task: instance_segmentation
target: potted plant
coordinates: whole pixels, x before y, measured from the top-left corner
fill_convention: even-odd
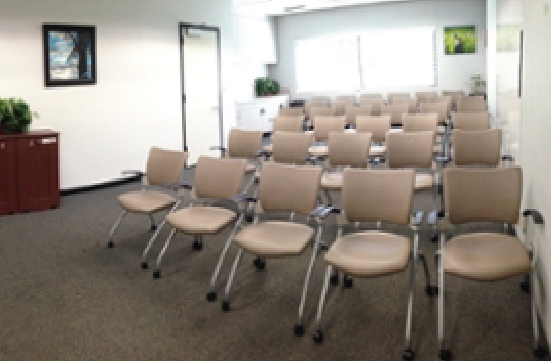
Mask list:
[[[280,90],[280,86],[278,82],[272,79],[265,77],[260,77],[255,79],[254,86],[255,84],[255,92],[258,97],[270,95],[274,95],[278,94]]]
[[[0,98],[0,133],[14,134],[27,132],[34,117],[38,117],[37,112],[32,112],[27,102],[22,99],[17,99],[13,98],[5,99]]]

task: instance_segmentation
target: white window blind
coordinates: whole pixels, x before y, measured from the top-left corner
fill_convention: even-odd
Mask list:
[[[295,65],[296,85],[299,92],[353,92],[360,88],[360,79],[358,65],[358,42],[356,34],[347,36],[336,36],[320,38],[297,40],[295,44]]]
[[[434,28],[411,28],[409,29],[375,30],[365,32],[359,35],[348,35],[296,40],[295,45],[295,64],[296,88],[299,93],[324,92],[353,92],[360,89],[369,90],[432,86],[436,85],[436,66],[435,35]]]

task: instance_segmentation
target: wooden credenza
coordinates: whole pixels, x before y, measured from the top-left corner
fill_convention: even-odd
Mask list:
[[[60,207],[59,182],[59,132],[30,132],[29,133],[10,135],[0,135],[0,215],[38,211],[56,208]]]

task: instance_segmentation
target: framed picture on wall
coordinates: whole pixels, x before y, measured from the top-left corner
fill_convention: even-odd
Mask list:
[[[473,54],[477,52],[478,38],[477,30],[475,26],[459,26],[455,27],[444,27],[444,46],[446,55],[467,54]]]
[[[45,83],[46,87],[83,85],[91,85],[96,84],[97,79],[96,68],[96,28],[93,26],[84,26],[61,24],[43,24],[44,67]]]

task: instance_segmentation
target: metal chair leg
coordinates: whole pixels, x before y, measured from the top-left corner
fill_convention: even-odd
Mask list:
[[[535,257],[531,252],[532,264],[531,271],[530,275],[532,287],[530,288],[531,304],[532,321],[533,331],[534,353],[536,357],[541,359],[546,357],[548,354],[547,350],[542,346],[540,344],[540,334],[537,311],[534,288],[536,275],[535,264]]]
[[[160,265],[165,252],[168,249],[170,242],[177,230],[173,227],[162,249],[157,258],[156,268],[153,274],[154,279],[155,278],[160,278]]]
[[[235,260],[230,273],[225,290],[224,300],[222,304],[222,310],[227,313],[230,309],[230,302],[229,297],[231,288],[235,274],[240,262],[242,257],[243,249],[241,248],[240,247],[236,256]]]
[[[332,197],[330,192],[329,189],[325,189],[323,190],[328,203],[326,204],[330,207],[331,207],[333,203],[332,201]]]
[[[113,248],[114,246],[114,236],[117,229],[128,212],[124,209],[120,214],[115,223],[111,229],[108,238],[108,248]]]
[[[438,287],[436,286],[432,286],[430,280],[430,275],[427,262],[426,257],[421,251],[419,251],[418,256],[419,260],[421,263],[423,267],[424,271],[426,284],[425,291],[427,295],[427,296],[432,297],[436,296],[438,293]]]
[[[326,268],[326,273],[322,290],[318,306],[317,314],[316,318],[317,328],[313,336],[313,340],[317,343],[323,343],[322,319],[322,315],[325,301],[327,293],[329,287],[329,283],[332,272],[332,266],[328,265]]]
[[[153,235],[150,239],[142,255],[142,263],[141,265],[142,269],[148,269],[147,256],[153,244],[157,238],[161,230],[166,222],[166,215],[170,214],[171,213],[178,208],[181,203],[181,200],[178,200],[174,205],[167,213],[164,217],[163,220],[156,229],[154,234]]]
[[[251,186],[253,185],[255,181],[255,178],[254,173],[251,177],[251,178],[247,183],[243,189],[242,193],[246,194]]]
[[[226,242],[224,247],[222,251],[218,262],[211,278],[210,285],[210,291],[207,295],[207,299],[210,303],[216,300],[217,293],[216,292],[216,282],[227,253],[231,245],[236,234],[240,227],[244,217],[243,213],[239,218]]]
[[[440,253],[438,259],[438,276],[439,280],[438,285],[439,290],[438,307],[438,331],[439,353],[440,360],[447,361],[451,360],[451,351],[445,348],[445,330],[444,326],[445,322],[445,312],[444,306],[445,288],[444,279],[443,260],[445,240],[445,234],[441,232],[440,239]]]
[[[155,221],[155,220],[152,215],[153,214],[149,214],[150,224],[151,224],[150,229],[151,231],[155,231],[157,228]]]
[[[317,232],[311,257],[307,271],[304,283],[301,297],[301,301],[299,306],[298,319],[298,323],[294,327],[294,332],[296,336],[303,336],[305,332],[303,322],[303,318],[304,310],[306,299],[311,273],[317,256],[320,245],[320,241],[323,231],[323,227],[319,225]]]
[[[415,285],[415,275],[416,251],[414,250],[410,264],[409,294],[408,299],[408,305],[406,325],[406,348],[402,357],[406,360],[413,360],[414,356],[411,345],[412,316],[413,308],[414,297]]]

